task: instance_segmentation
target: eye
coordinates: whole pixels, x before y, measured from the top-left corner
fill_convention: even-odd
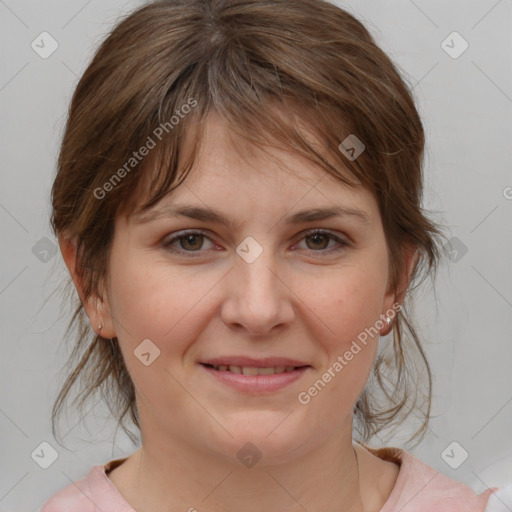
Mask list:
[[[184,253],[199,252],[203,245],[205,239],[211,241],[202,231],[189,231],[187,232],[183,232],[164,242],[164,247],[172,252],[182,254]],[[180,248],[174,247],[177,241],[179,244]]]
[[[205,240],[209,241],[212,246],[214,245],[210,238],[204,232],[196,230],[185,231],[180,233],[163,242],[163,247],[171,252],[182,255],[187,254],[192,257],[197,256],[191,253],[198,253],[197,257],[203,252]],[[342,251],[350,244],[328,231],[316,229],[305,233],[301,239],[306,241],[306,251],[318,253],[329,253]],[[329,242],[335,241],[334,247],[329,248]]]
[[[308,232],[304,235],[302,240],[311,241],[310,244],[306,243],[307,249],[313,252],[337,252],[342,250],[349,245],[347,242],[336,236],[332,232],[316,229]],[[325,250],[329,244],[329,240],[334,241],[338,244],[338,247],[332,248],[332,246],[330,250]]]

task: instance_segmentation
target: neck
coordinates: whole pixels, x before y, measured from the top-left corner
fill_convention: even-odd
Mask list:
[[[129,503],[139,512],[161,511],[168,512],[179,510],[186,511],[233,512],[241,510],[245,512],[259,512],[263,510],[285,510],[289,512],[315,512],[326,511],[363,512],[358,461],[352,442],[350,431],[348,436],[337,435],[314,450],[306,452],[283,463],[258,463],[249,468],[213,453],[206,457],[204,452],[199,453],[185,443],[147,442],[124,463],[124,475],[118,480],[111,478]]]

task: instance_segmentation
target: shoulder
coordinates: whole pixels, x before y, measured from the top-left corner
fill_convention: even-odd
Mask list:
[[[400,467],[399,473],[393,489],[381,512],[391,512],[395,510],[401,510],[401,512],[430,512],[434,510],[438,512],[484,512],[492,495],[498,488],[491,488],[479,494],[475,493],[469,486],[448,477],[409,453],[401,449],[393,447],[388,447],[377,449],[363,445],[366,449],[379,458],[397,463]],[[486,512],[494,512],[490,510]]]
[[[95,507],[93,502],[91,501],[92,495],[91,489],[89,483],[89,476],[94,469],[92,467],[88,476],[68,485],[59,491],[46,501],[39,512],[94,512]]]
[[[71,483],[49,498],[43,505],[38,512],[97,512],[97,510],[108,510],[105,505],[111,506],[115,506],[117,512],[132,512],[132,510],[124,500],[115,486],[109,479],[106,473],[116,466],[123,462],[126,459],[118,459],[109,462],[103,465],[97,465],[92,467],[84,478]]]

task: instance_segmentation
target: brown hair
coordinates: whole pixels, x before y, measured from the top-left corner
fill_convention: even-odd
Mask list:
[[[390,255],[390,287],[396,290],[398,276],[404,269],[404,246],[411,244],[418,249],[419,259],[412,273],[409,291],[435,271],[440,255],[439,245],[440,229],[424,213],[421,206],[424,131],[410,91],[394,65],[355,16],[324,0],[163,0],[144,5],[120,21],[99,48],[77,86],[71,102],[52,192],[54,233],[77,240],[76,272],[84,286],[83,302],[95,294],[101,297],[116,215],[132,212],[142,196],[147,200],[139,210],[149,208],[182,183],[192,165],[201,141],[205,117],[214,110],[235,131],[259,146],[279,144],[306,157],[349,186],[360,183],[374,194],[379,207]],[[364,441],[417,408],[424,420],[412,440],[426,430],[430,413],[432,388],[430,368],[405,306],[395,317],[390,358],[379,353],[369,380],[355,407],[355,426]],[[124,423],[127,415],[139,427],[133,384],[126,368],[116,338],[108,341],[92,332],[80,300],[66,332],[77,326],[77,339],[68,364],[77,364],[65,381],[52,410],[52,428],[55,436],[55,420],[74,383],[81,382],[81,392],[76,398],[81,409],[89,397],[99,391],[131,440],[135,439]],[[366,146],[357,159],[348,158],[337,146],[352,133]],[[328,154],[311,144],[296,124],[302,121],[320,139]],[[152,143],[156,145],[142,160],[135,157],[133,152]],[[185,134],[193,140],[191,152],[183,153]],[[426,387],[424,402],[418,407],[419,383]],[[412,349],[422,368],[414,367]],[[285,109],[290,118],[285,119],[277,105]]]

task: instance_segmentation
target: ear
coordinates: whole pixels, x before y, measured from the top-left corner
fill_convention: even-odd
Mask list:
[[[92,329],[99,335],[104,338],[112,338],[116,336],[114,325],[111,315],[107,296],[101,297],[97,295],[92,295],[84,301],[84,291],[83,284],[76,272],[77,244],[77,239],[67,237],[64,235],[59,235],[58,239],[60,250],[67,268],[70,274],[83,306],[91,324]]]
[[[417,265],[419,257],[419,253],[416,246],[415,246],[409,244],[404,247],[404,266],[402,271],[398,277],[398,281],[396,291],[390,291],[386,294],[385,299],[383,304],[384,308],[382,312],[383,317],[386,316],[386,312],[395,308],[391,307],[395,304],[402,305],[410,283],[411,277]],[[386,325],[380,332],[382,336],[389,334],[393,325],[393,318],[389,324],[386,321]]]

